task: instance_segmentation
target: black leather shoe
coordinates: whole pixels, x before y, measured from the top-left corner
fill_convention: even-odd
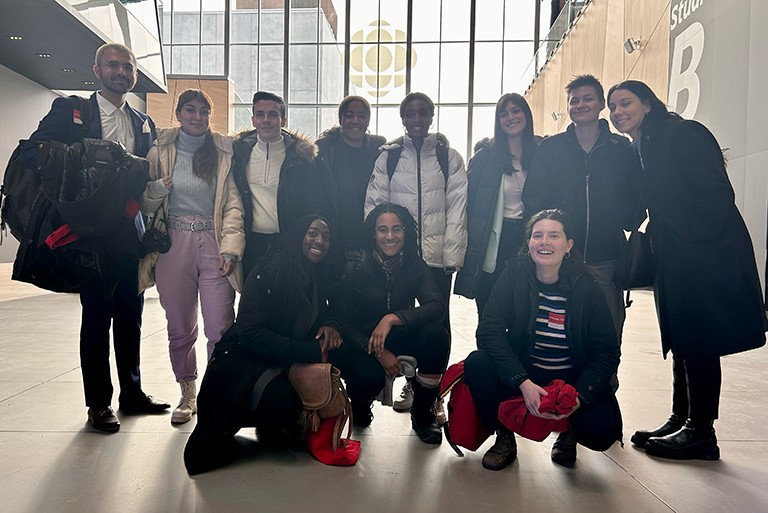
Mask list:
[[[442,429],[437,424],[434,419],[434,415],[430,418],[421,419],[413,414],[411,414],[411,418],[412,428],[423,443],[435,445],[441,444],[442,440]]]
[[[569,430],[568,431],[560,433],[553,446],[551,452],[551,460],[555,463],[567,467],[572,467],[575,465],[577,454],[576,442]]]
[[[106,432],[117,432],[120,428],[120,422],[114,411],[110,406],[96,408],[92,407],[88,409],[88,421],[95,430]]]
[[[352,416],[352,421],[354,426],[364,428],[369,427],[374,417],[372,410],[372,406],[373,400],[351,400]]]
[[[667,420],[666,422],[655,428],[650,430],[639,430],[634,433],[630,439],[632,444],[640,448],[645,448],[646,444],[650,438],[654,437],[657,438],[666,436],[674,433],[680,430],[685,423],[685,419],[673,413]]]
[[[137,414],[160,413],[169,409],[171,405],[163,401],[155,400],[152,396],[142,393],[142,394],[129,400],[120,400],[120,410],[129,413]]]
[[[650,438],[645,446],[646,453],[652,456],[669,459],[684,460],[698,459],[703,460],[718,460],[720,455],[714,428],[711,424],[700,426],[694,426],[689,419],[682,428],[675,433],[658,438]]]

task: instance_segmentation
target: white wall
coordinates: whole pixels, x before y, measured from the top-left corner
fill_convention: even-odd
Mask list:
[[[4,172],[7,161],[20,139],[25,139],[37,128],[39,121],[48,111],[53,101],[57,96],[54,92],[0,65],[0,119],[2,123],[0,127],[0,172]],[[18,245],[17,241],[8,233],[2,235],[2,245],[0,245],[0,262],[10,262],[14,260]]]

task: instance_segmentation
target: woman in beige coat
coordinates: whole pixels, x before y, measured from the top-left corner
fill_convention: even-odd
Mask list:
[[[150,180],[144,193],[143,210],[145,214],[165,218],[167,223],[155,223],[160,229],[167,227],[171,243],[170,250],[165,254],[151,253],[141,262],[139,281],[142,290],[155,283],[167,318],[170,359],[176,379],[180,384],[182,397],[172,416],[171,423],[186,423],[196,411],[196,385],[197,371],[195,345],[198,334],[198,295],[203,318],[208,357],[226,329],[234,322],[235,290],[240,290],[243,280],[241,260],[245,245],[242,202],[230,174],[232,151],[232,138],[210,131],[211,100],[202,90],[188,89],[180,94],[176,108],[176,117],[181,124],[180,128],[158,129],[158,137],[147,156],[150,163]]]

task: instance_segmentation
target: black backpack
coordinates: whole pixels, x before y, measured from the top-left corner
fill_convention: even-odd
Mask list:
[[[447,185],[449,174],[449,144],[447,138],[441,134],[437,134],[436,154],[439,165],[444,176],[446,185]],[[402,152],[404,137],[400,137],[388,144],[398,146],[384,150],[388,152],[387,160],[387,175],[390,182]]]
[[[21,158],[22,147],[29,141],[20,140],[9,160],[4,173],[3,182],[0,188],[0,242],[2,242],[2,233],[6,231],[6,227],[10,229],[11,233],[17,240],[21,241],[32,214],[35,210],[40,208],[42,202],[48,201],[42,192],[41,177],[37,170],[26,168],[22,165]],[[71,98],[78,98],[80,105],[80,117],[83,129],[83,137],[87,137],[91,119],[91,100],[77,96]]]

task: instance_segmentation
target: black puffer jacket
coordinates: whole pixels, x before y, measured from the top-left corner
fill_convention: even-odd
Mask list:
[[[402,322],[404,329],[421,326],[429,322],[441,322],[445,312],[445,302],[427,264],[419,257],[415,256],[403,262],[401,269],[388,284],[383,270],[368,251],[357,248],[353,248],[347,252],[346,262],[341,281],[332,303],[332,307],[342,326],[343,338],[367,351],[369,337],[382,318],[389,313],[395,314]],[[419,307],[415,306],[415,300],[419,301]]]
[[[376,135],[364,135],[362,148],[358,149],[352,148],[345,144],[342,138],[340,127],[333,127],[320,135],[316,142],[318,153],[316,161],[323,174],[333,214],[330,219],[336,226],[338,235],[334,237],[341,245],[342,250],[346,249],[350,244],[359,242],[362,232],[366,191],[375,162],[380,153],[379,147],[386,143],[386,138]],[[358,159],[353,162],[349,159],[350,152],[354,152]]]
[[[589,154],[585,152],[576,139],[573,123],[565,132],[548,138],[541,142],[528,174],[523,193],[526,216],[531,216],[543,209],[558,208],[570,213],[573,222],[575,247],[582,255],[586,263],[596,263],[617,259],[626,240],[623,229],[631,229],[638,199],[641,170],[639,159],[628,140],[609,131],[607,120],[600,120],[600,136]]]
[[[315,164],[315,158],[317,154],[317,146],[308,138],[300,134],[283,130],[282,132],[285,142],[285,158],[281,166],[277,197],[278,220],[280,233],[287,231],[293,223],[305,215],[320,214],[327,217],[333,215],[322,176]],[[232,175],[243,201],[245,234],[250,233],[253,225],[253,202],[246,175],[246,168],[257,139],[257,132],[253,130],[239,135],[233,143]]]
[[[477,330],[477,346],[488,353],[494,360],[500,379],[512,387],[516,387],[526,379],[531,365],[530,356],[534,347],[533,333],[538,306],[538,282],[535,277],[535,267],[529,256],[515,260],[511,260],[494,287]],[[578,377],[574,385],[582,399],[588,404],[603,400],[613,394],[609,385],[611,377],[617,372],[620,356],[618,339],[604,295],[591,276],[575,270],[566,277],[561,274],[561,285],[567,295],[565,328],[571,347],[572,362]]]

